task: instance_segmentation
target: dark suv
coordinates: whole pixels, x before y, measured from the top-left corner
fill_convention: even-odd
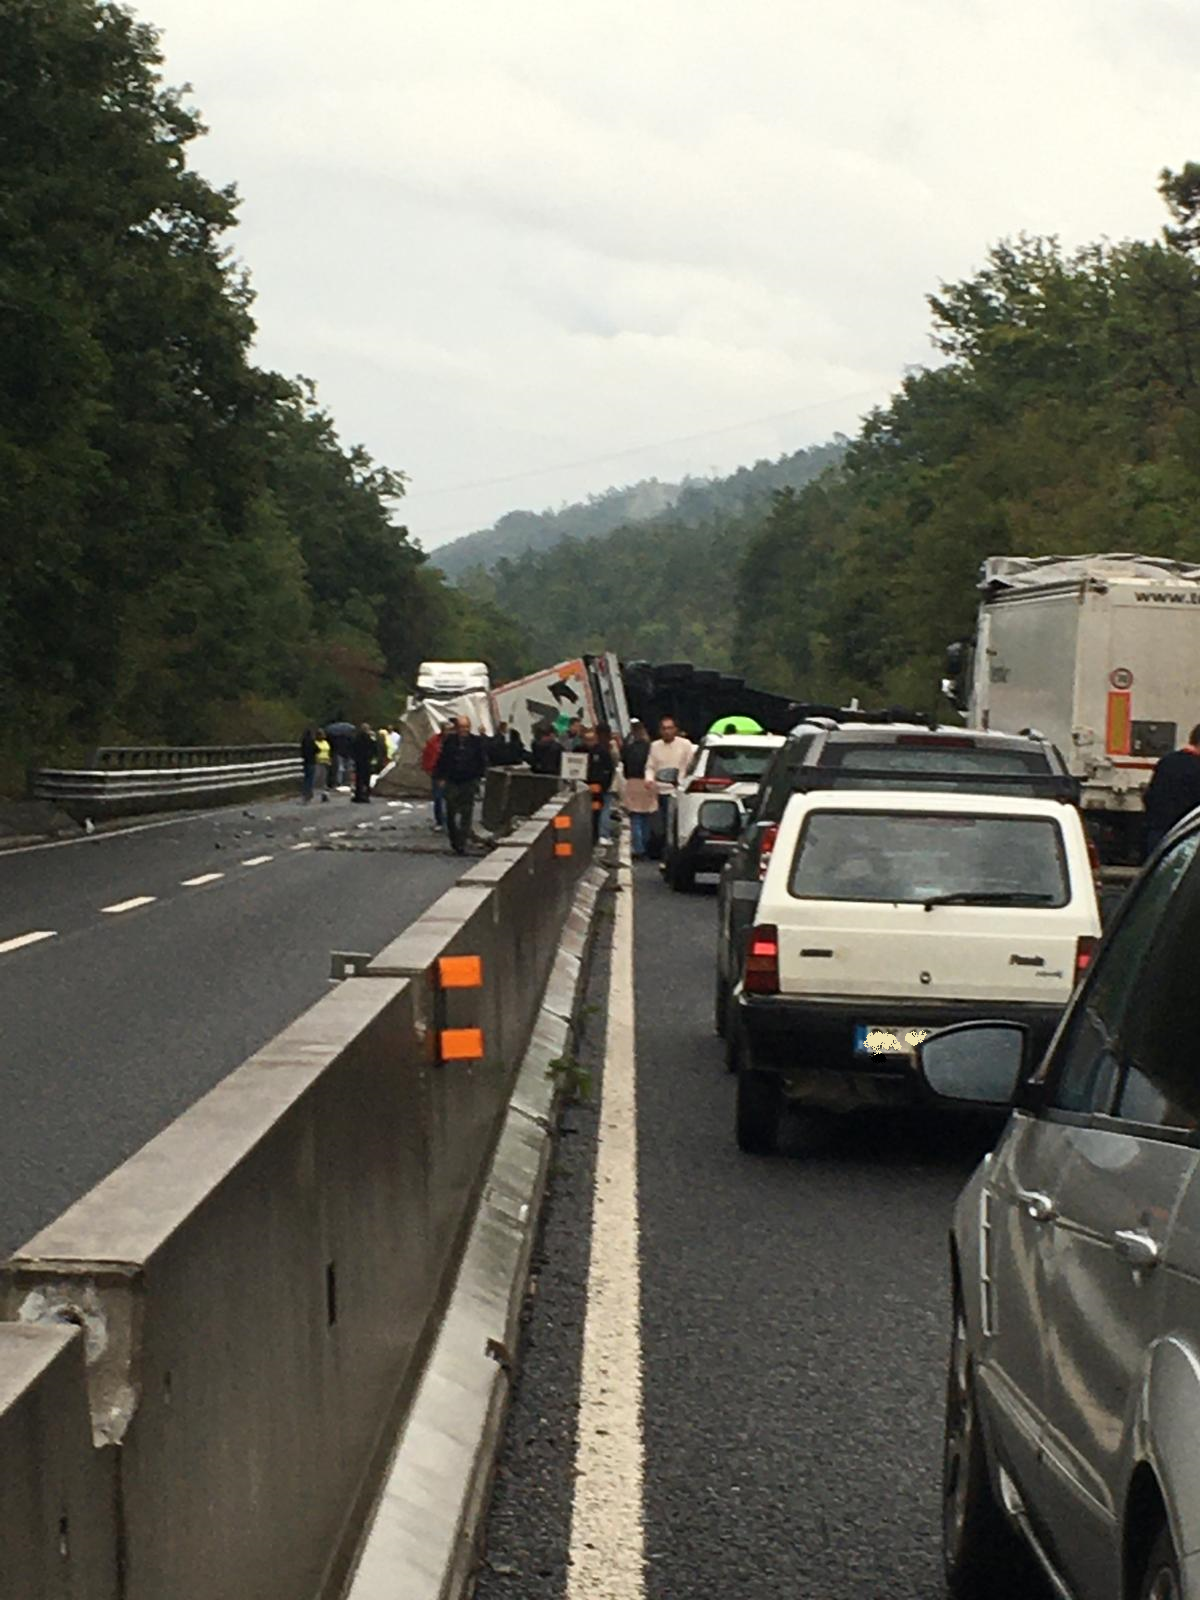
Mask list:
[[[715,1027],[724,1036],[733,990],[739,978],[763,878],[788,801],[793,794],[824,788],[882,789],[917,788],[931,791],[1024,796],[1078,801],[1078,787],[1055,746],[1037,734],[1012,735],[904,721],[840,723],[832,718],[812,718],[794,728],[767,768],[757,798],[747,811],[745,824],[722,874],[719,891]]]

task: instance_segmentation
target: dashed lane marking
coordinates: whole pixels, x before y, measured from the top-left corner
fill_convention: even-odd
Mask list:
[[[273,855],[266,854],[249,858],[243,861],[242,865],[246,867],[255,867],[269,862],[274,859]]]
[[[292,845],[289,847],[291,851],[299,851],[308,850],[314,848],[314,841],[304,841]]]
[[[582,1359],[567,1600],[645,1600],[645,1572],[643,1508],[644,1445],[643,1436],[633,948],[633,887],[627,834],[622,840],[607,1019],[607,1037],[597,1144],[594,1198]]]
[[[14,937],[0,943],[0,955],[7,954],[42,941],[56,937],[56,930],[39,930]]]
[[[210,872],[182,881],[181,886],[186,887],[199,887],[219,880],[224,877],[224,872]]]
[[[102,907],[101,912],[105,914],[120,914],[155,902],[156,896],[138,896],[127,900]]]

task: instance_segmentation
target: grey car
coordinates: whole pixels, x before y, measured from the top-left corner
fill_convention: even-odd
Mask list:
[[[1199,812],[1167,838],[1126,898],[1040,1063],[1030,1060],[1027,1037],[1013,1024],[966,1023],[930,1037],[918,1052],[921,1076],[934,1101],[1014,1106],[998,1145],[974,1173],[956,1205],[951,1240],[953,1299],[943,1481],[944,1562],[950,1591],[957,1598],[1038,1593],[1028,1574],[1034,1560],[1055,1594],[1078,1600],[1200,1600],[1200,818]]]

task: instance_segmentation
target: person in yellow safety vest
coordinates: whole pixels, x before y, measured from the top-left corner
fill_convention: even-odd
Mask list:
[[[318,728],[316,732],[315,775],[315,788],[319,790],[323,803],[328,800],[329,777],[332,755],[330,742],[323,728]]]
[[[604,804],[604,797],[612,786],[615,773],[615,764],[610,750],[598,737],[596,729],[587,727],[583,734],[583,750],[587,757],[587,780],[592,797],[592,821],[593,841],[598,840]]]

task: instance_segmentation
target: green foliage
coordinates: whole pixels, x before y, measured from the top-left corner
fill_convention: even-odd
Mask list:
[[[472,638],[473,654],[519,659],[522,643],[508,623],[449,591],[390,516],[404,479],[341,444],[310,388],[258,370],[249,362],[251,291],[223,241],[236,219],[236,194],[210,185],[188,167],[189,146],[204,130],[182,94],[161,85],[156,32],[110,0],[11,0],[0,9],[0,494],[0,707],[10,751],[44,755],[118,738],[204,740],[252,727],[258,735],[293,736],[298,716],[392,714],[397,686],[424,653],[443,653],[439,616]]]

